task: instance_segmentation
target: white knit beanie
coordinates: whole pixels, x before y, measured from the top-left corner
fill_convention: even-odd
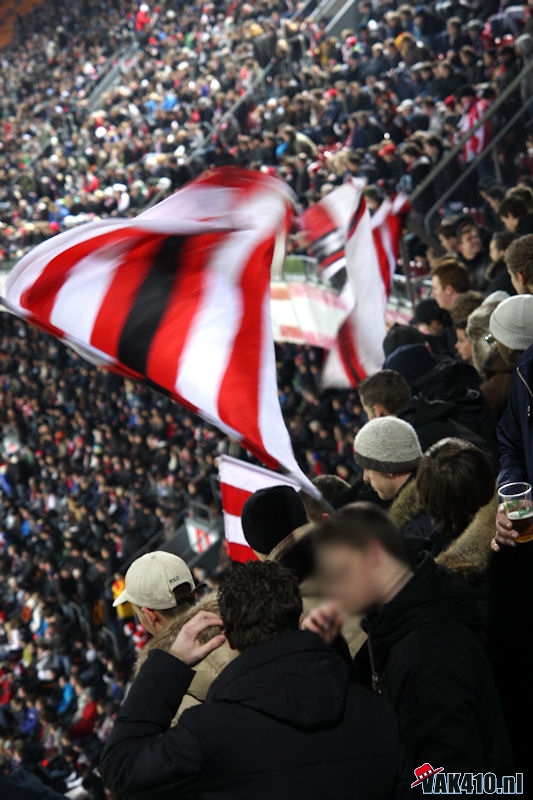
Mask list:
[[[526,351],[533,342],[533,294],[515,296],[501,302],[491,315],[489,326],[490,332],[498,342],[510,350],[519,351]]]
[[[367,423],[355,437],[354,446],[354,455],[356,463],[363,468],[385,473],[400,474],[405,474],[416,470],[422,455],[420,444],[415,429],[408,423],[395,417],[390,416],[375,419]]]

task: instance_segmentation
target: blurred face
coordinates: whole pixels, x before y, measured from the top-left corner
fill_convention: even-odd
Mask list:
[[[361,550],[339,544],[320,547],[317,552],[318,566],[325,595],[330,598],[337,601],[344,609],[351,613],[363,613],[378,601],[378,594],[374,579],[372,561],[369,548]]]
[[[504,225],[505,229],[511,233],[515,233],[518,227],[520,221],[518,217],[515,217],[511,215],[503,216],[502,215],[501,219]]]
[[[363,479],[366,484],[369,484],[382,500],[392,500],[396,495],[398,490],[395,482],[385,473],[367,469],[364,469]]]
[[[464,329],[457,329],[457,341],[455,345],[455,348],[463,361],[470,363],[472,360],[472,343],[468,338]]]
[[[529,292],[528,287],[525,282],[521,274],[513,271],[512,270],[508,270],[511,281],[514,288],[517,294],[528,294]]]
[[[481,237],[477,228],[472,227],[462,233],[458,246],[458,250],[468,259],[473,258],[481,251],[482,247]]]
[[[432,281],[432,296],[436,301],[440,308],[446,309],[450,308],[452,304],[448,295],[440,280],[437,276],[433,276]]]
[[[494,238],[490,240],[489,251],[489,255],[492,262],[497,261],[500,257],[502,255],[498,249],[497,244]]]

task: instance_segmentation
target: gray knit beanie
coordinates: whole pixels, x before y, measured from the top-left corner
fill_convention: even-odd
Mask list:
[[[375,419],[367,423],[355,437],[354,446],[354,455],[356,463],[363,468],[385,473],[404,474],[416,470],[422,455],[420,444],[415,429],[408,423],[395,417],[390,416]]]
[[[533,296],[528,294],[515,296],[501,302],[494,311],[490,319],[490,332],[498,342],[510,350],[517,351],[525,351],[533,342]]]

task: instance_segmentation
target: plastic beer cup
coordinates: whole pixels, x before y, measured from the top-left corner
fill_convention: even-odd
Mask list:
[[[513,528],[520,534],[516,541],[522,543],[533,541],[533,505],[532,488],[529,483],[519,482],[505,485],[499,488],[499,500],[503,505],[504,511],[508,519],[513,522]]]

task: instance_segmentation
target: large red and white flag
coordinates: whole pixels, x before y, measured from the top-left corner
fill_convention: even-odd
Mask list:
[[[278,401],[274,348],[270,312],[270,274],[272,264],[284,258],[286,237],[293,214],[293,195],[282,182],[257,172],[223,169],[212,171],[134,219],[107,219],[76,228],[44,242],[23,257],[5,280],[2,303],[10,310],[64,341],[91,362],[158,388],[235,439],[272,469],[284,468],[309,491],[313,488],[296,462]]]
[[[310,251],[318,257],[324,268],[344,263],[347,271],[347,280],[341,295],[348,315],[339,329],[335,344],[326,358],[322,378],[324,387],[350,388],[355,387],[369,375],[381,369],[383,358],[382,342],[386,333],[385,318],[387,292],[386,287],[390,280],[389,276],[384,280],[374,241],[371,219],[363,193],[366,184],[361,179],[351,179],[328,195],[300,218],[301,227],[308,242]]]
[[[222,499],[225,535],[230,558],[234,561],[242,563],[251,560],[257,560],[255,553],[246,542],[241,523],[242,510],[247,499],[258,490],[281,485],[287,485],[299,490],[298,483],[286,477],[246,462],[224,455],[219,459],[219,477]]]

